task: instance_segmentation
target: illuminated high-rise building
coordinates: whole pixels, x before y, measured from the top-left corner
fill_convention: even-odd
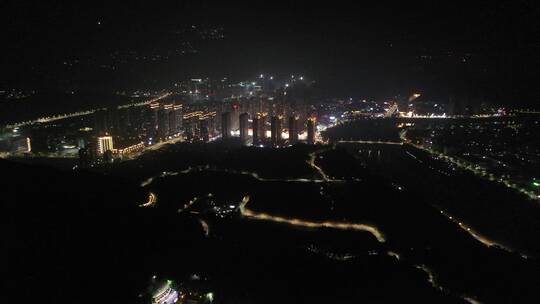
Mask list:
[[[235,102],[232,106],[232,110],[230,114],[231,116],[230,127],[232,131],[236,131],[239,130],[239,123],[240,109],[240,105],[236,103]]]
[[[114,147],[113,146],[113,140],[112,136],[103,136],[97,138],[97,153],[101,155],[105,153],[107,151],[113,151]]]
[[[248,141],[249,133],[248,135],[249,125],[248,118],[249,114],[247,113],[242,113],[239,117],[240,138],[242,143],[244,144]]]
[[[157,129],[158,119],[158,112],[160,108],[160,104],[158,102],[154,102],[150,104],[150,108],[152,113],[152,122],[155,126]]]
[[[260,125],[260,118],[258,114],[256,115],[255,115],[252,121],[252,144],[254,145],[258,145],[260,141],[259,133]]]
[[[258,112],[255,116],[253,120],[253,145],[257,145],[262,143],[266,137],[266,121],[267,113],[262,112]]]
[[[169,121],[169,135],[172,135],[177,133],[177,116],[173,108],[169,113],[168,115]]]
[[[208,133],[208,137],[214,137],[215,135],[215,122],[217,113],[216,111],[212,111],[210,112],[204,113],[199,117],[201,118],[198,119],[206,121],[205,122]]]
[[[311,145],[313,145],[315,142],[316,124],[316,120],[314,117],[310,117],[307,121],[307,143]]]
[[[146,116],[147,130],[147,134],[149,137],[153,137],[157,136],[158,124],[158,117],[160,108],[160,104],[158,103],[151,103],[146,113],[147,117]]]
[[[199,122],[199,127],[200,133],[199,138],[204,142],[208,142],[210,137],[209,124],[209,119],[201,119]]]
[[[200,135],[200,126],[199,121],[204,113],[201,111],[195,111],[193,112],[185,113],[183,116],[183,127],[184,133],[188,139],[197,139]]]
[[[170,115],[169,115],[172,109],[173,105],[171,104],[166,104],[168,105],[164,105],[159,109],[158,114],[158,138],[161,139],[165,139],[169,136],[170,132]]]
[[[175,133],[177,133],[181,131],[182,130],[183,120],[183,108],[182,104],[178,104],[174,105],[173,109],[176,116],[176,128]]]
[[[104,135],[109,132],[109,127],[108,114],[106,110],[100,109],[101,110],[96,110],[93,115],[94,121],[94,130],[96,134],[96,135],[100,136]]]
[[[223,139],[230,138],[231,136],[231,114],[230,112],[226,112],[222,114],[221,125],[222,137]]]
[[[282,138],[281,133],[282,135],[282,116],[272,116],[271,121],[271,142],[273,146],[278,146],[281,142]]]
[[[289,133],[289,142],[290,144],[294,144],[298,142],[298,117],[293,115],[289,117],[288,131]]]
[[[249,99],[244,98],[240,100],[239,109],[241,113],[249,113],[251,105],[251,100]]]

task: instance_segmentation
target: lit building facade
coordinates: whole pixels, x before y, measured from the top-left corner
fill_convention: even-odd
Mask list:
[[[113,140],[112,136],[101,136],[103,137],[98,137],[97,142],[97,153],[101,155],[105,153],[107,151],[113,151],[114,149],[113,144]]]

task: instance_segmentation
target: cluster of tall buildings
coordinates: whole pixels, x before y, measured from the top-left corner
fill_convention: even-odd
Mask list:
[[[156,103],[158,102],[150,104],[149,114],[150,122],[146,129],[148,139],[163,140],[176,136],[181,133],[183,120],[182,109],[182,105],[173,103]]]
[[[184,114],[184,118],[185,124],[183,132],[184,132],[184,137],[188,140],[194,141],[192,140],[207,142],[211,139],[215,137],[217,133],[216,128],[216,124],[215,120],[216,116],[216,111],[211,111],[207,112],[198,110],[200,111],[194,111]]]
[[[111,162],[114,156],[124,156],[142,150],[145,146],[164,140],[181,135],[183,122],[182,103],[170,102],[154,102],[146,106],[113,107],[95,111],[93,117],[94,122],[92,139],[86,142],[79,151],[80,167],[88,167],[97,162]]]
[[[155,102],[146,107],[139,107],[135,106],[119,108],[117,107],[99,110],[94,113],[94,132],[96,136],[111,135],[125,139],[133,138],[160,139],[165,139],[181,132],[183,118],[182,113],[182,104],[170,103],[161,103]]]
[[[173,95],[168,98],[142,106],[116,107],[95,111],[94,118],[93,139],[86,144],[80,155],[82,159],[93,159],[113,155],[123,155],[142,150],[145,146],[154,144],[158,142],[180,137],[188,141],[196,141],[207,142],[219,137],[226,139],[238,136],[243,144],[263,145],[277,147],[304,141],[311,144],[315,143],[316,127],[315,121],[305,108],[266,96],[240,99],[198,103],[194,102],[188,103],[177,100],[178,96]]]
[[[308,144],[314,144],[316,132],[316,119],[311,117],[302,123],[297,115],[289,116],[287,120],[283,115],[277,115],[269,117],[267,113],[260,112],[250,119],[249,113],[244,113],[240,114],[238,120],[239,124],[239,128],[238,132],[240,139],[243,144],[248,144],[251,137],[251,145],[270,145],[274,147],[278,147],[288,143],[290,145],[298,143],[300,139],[301,134]],[[231,126],[233,125],[231,112],[226,112],[222,114],[221,132],[224,139],[232,137],[235,132]]]

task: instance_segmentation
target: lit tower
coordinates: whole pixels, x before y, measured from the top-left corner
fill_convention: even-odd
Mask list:
[[[259,113],[257,113],[254,117],[252,123],[252,137],[253,135],[252,144],[254,145],[258,145],[260,139],[259,134],[261,118]]]
[[[298,117],[293,115],[289,117],[289,123],[288,127],[289,135],[289,142],[290,144],[294,144],[298,142]]]
[[[169,124],[170,120],[169,113],[171,112],[173,105],[171,104],[166,104],[168,105],[164,105],[159,109],[158,116],[158,138],[161,139],[166,139],[169,134]]]
[[[150,112],[149,110],[150,118],[149,116],[150,124],[150,128],[156,130],[158,127],[158,114],[160,106],[160,104],[156,102],[150,104]]]
[[[283,117],[279,115],[277,116],[272,116],[271,121],[271,142],[273,146],[276,146],[280,144],[282,138],[281,135],[282,129],[281,122]]]
[[[98,154],[102,155],[103,154],[107,151],[113,151],[113,141],[112,136],[101,136],[103,137],[98,137],[97,142],[97,150]]]
[[[243,113],[239,116],[240,134],[240,138],[242,143],[244,144],[247,142],[249,134],[248,133],[249,125],[248,118],[249,114],[247,113]]]
[[[312,117],[309,117],[307,121],[307,143],[311,145],[313,145],[315,142],[316,122],[316,118]]]
[[[177,133],[177,116],[175,112],[174,107],[172,107],[172,108],[168,114],[169,124],[169,135],[172,135]]]
[[[255,118],[254,116],[252,124],[253,138],[253,145],[258,145],[262,143],[266,137],[266,128],[265,128],[267,113],[263,112],[258,112],[260,113],[256,113]]]
[[[177,129],[174,131],[177,133],[181,131],[182,130],[183,118],[183,108],[182,104],[177,104],[175,105],[174,105],[173,109],[176,116],[176,125]]]
[[[230,112],[226,112],[222,114],[221,128],[222,130],[222,137],[223,139],[230,138],[231,136],[231,114]]]

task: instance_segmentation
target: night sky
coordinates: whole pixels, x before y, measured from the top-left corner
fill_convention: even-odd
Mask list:
[[[208,76],[241,79],[264,73],[277,75],[302,74],[316,80],[328,95],[383,98],[418,91],[440,99],[456,96],[480,102],[490,102],[514,105],[535,105],[540,97],[539,75],[540,61],[539,5],[532,1],[478,1],[473,3],[462,1],[431,1],[393,5],[383,1],[353,6],[347,2],[327,1],[322,4],[299,1],[234,2],[134,1],[120,3],[108,1],[3,1],[0,5],[3,39],[0,86],[11,87],[62,88],[72,86],[103,90],[141,86],[166,87],[183,78]],[[170,56],[168,60],[149,62],[127,62],[117,65],[111,59],[111,53],[121,58],[130,52],[141,54],[172,54],[183,46],[186,40],[197,53]],[[224,39],[206,40],[194,36],[193,27],[199,30],[223,28]],[[114,65],[114,71],[100,67]],[[68,65],[75,60],[76,66]]]

